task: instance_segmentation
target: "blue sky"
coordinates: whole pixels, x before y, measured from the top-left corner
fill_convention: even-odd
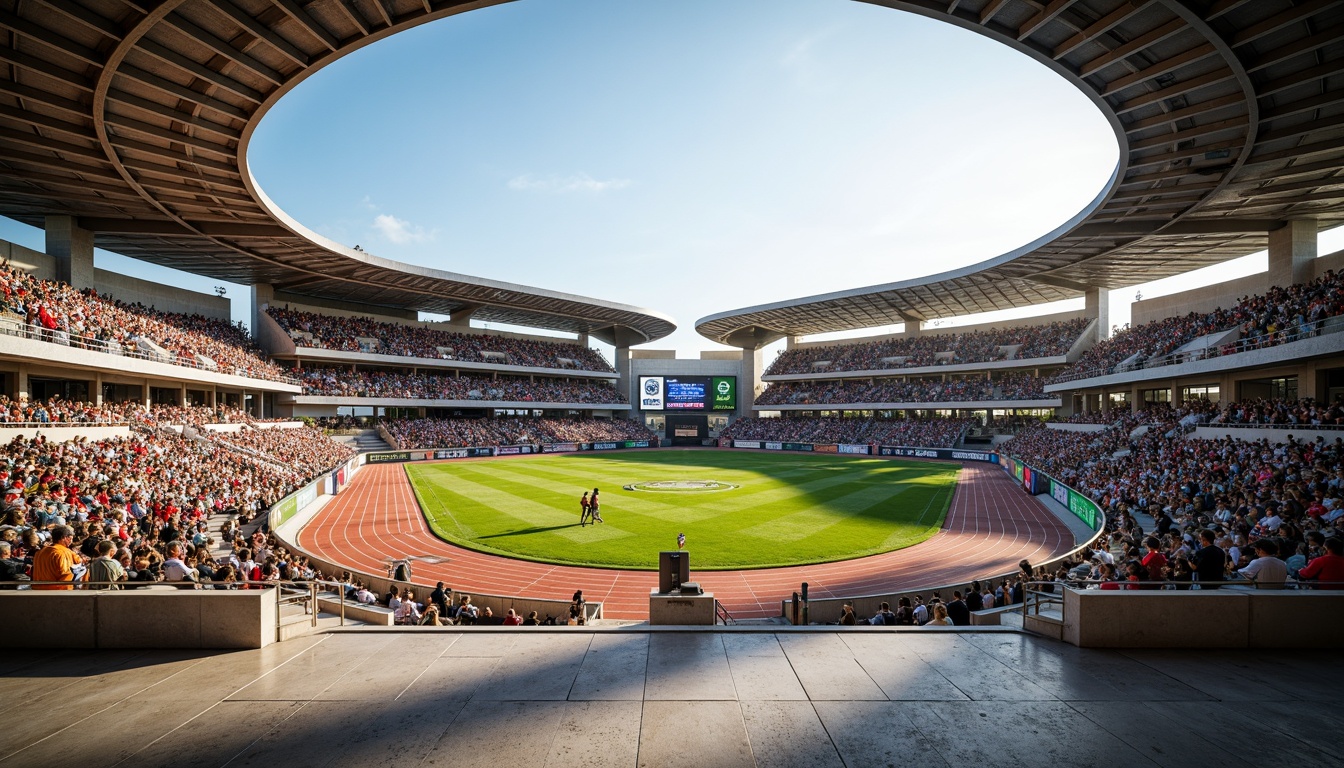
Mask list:
[[[539,286],[652,308],[674,316],[681,330],[653,346],[674,347],[684,356],[715,346],[693,332],[696,318],[742,306],[924,275],[978,262],[1031,241],[1071,217],[1097,194],[1115,165],[1116,148],[1108,126],[1083,94],[1038,63],[980,35],[904,13],[846,0],[697,0],[663,3],[604,0],[521,0],[424,25],[364,49],[326,67],[283,99],[262,123],[248,155],[253,173],[272,200],[305,226],[339,242],[407,263]],[[100,253],[99,265],[161,279],[163,272]],[[1134,288],[1112,297],[1113,312],[1125,318]],[[235,317],[245,317],[246,289],[234,287]],[[12,226],[0,228],[0,237],[31,243]]]

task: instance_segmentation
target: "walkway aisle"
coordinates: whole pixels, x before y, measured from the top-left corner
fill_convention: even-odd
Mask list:
[[[856,630],[837,632],[597,632],[562,630],[353,632],[305,638],[255,651],[210,655],[175,652],[9,652],[2,665],[0,703],[13,725],[0,733],[0,767],[57,765],[186,768],[426,766],[583,766],[731,768],[737,766],[1122,766],[1237,767],[1262,764],[1340,766],[1334,703],[1344,682],[1344,667],[1321,652],[1086,651],[1016,633]]]

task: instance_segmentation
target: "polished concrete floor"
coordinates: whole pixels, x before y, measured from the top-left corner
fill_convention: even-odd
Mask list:
[[[557,631],[351,632],[307,637],[251,652],[201,653],[158,651],[11,651],[0,657],[0,766],[263,766],[277,768],[316,766],[739,766],[1196,766],[1339,765],[1344,741],[1340,704],[1344,672],[1339,653],[1290,652],[1088,651],[1011,632],[962,634],[932,631],[603,632],[563,628]]]

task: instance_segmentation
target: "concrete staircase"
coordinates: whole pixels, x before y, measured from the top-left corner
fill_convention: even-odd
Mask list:
[[[353,435],[336,435],[333,439],[351,446],[357,451],[362,452],[393,450],[393,446],[389,444],[373,429],[368,429]]]

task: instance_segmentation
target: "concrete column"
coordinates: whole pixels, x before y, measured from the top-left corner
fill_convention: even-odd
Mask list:
[[[451,313],[447,325],[456,329],[465,329],[470,328],[470,320],[476,310],[481,309],[481,305],[466,305]]]
[[[1089,287],[1085,292],[1085,309],[1086,317],[1098,319],[1095,340],[1100,341],[1108,337],[1110,332],[1109,309],[1109,289],[1098,287]]]
[[[1278,286],[1288,286],[1308,282],[1313,278],[1313,261],[1317,256],[1317,222],[1313,219],[1298,219],[1287,222],[1283,227],[1269,232],[1269,251],[1266,290]]]
[[[29,399],[31,394],[29,376],[29,370],[27,365],[19,364],[17,372],[15,386],[15,398],[21,400],[25,400]]]
[[[79,227],[73,216],[47,216],[44,223],[46,252],[55,259],[57,279],[67,283],[77,289],[95,288],[94,257],[94,233]]]
[[[621,377],[616,383],[617,388],[627,399],[636,410],[639,402],[639,394],[635,391],[637,383],[631,379],[631,350],[629,346],[616,346],[613,353],[614,357],[613,363],[616,373]]]
[[[252,297],[252,309],[249,327],[253,339],[259,339],[261,323],[260,317],[264,314],[265,308],[274,302],[274,286],[265,282],[251,285]]]
[[[754,400],[762,388],[761,377],[763,370],[763,356],[761,347],[743,349],[738,386],[738,392],[737,413],[739,417],[753,415]]]
[[[92,401],[96,406],[100,406],[103,404],[102,381],[102,372],[95,372],[94,377],[93,386]]]
[[[185,382],[180,385],[179,392],[179,398],[178,405],[183,406],[188,405],[189,399],[187,384]]]
[[[142,384],[142,403],[147,411],[152,407],[150,389],[149,383],[147,381]]]
[[[1298,378],[1298,398],[1317,398],[1319,375],[1317,369],[1317,363],[1314,361],[1308,361],[1302,364]]]
[[[793,349],[801,343],[801,336],[791,335],[786,337],[786,351]]]
[[[918,320],[906,320],[904,324],[904,329],[903,336],[910,337],[920,336],[922,333],[922,322]]]

